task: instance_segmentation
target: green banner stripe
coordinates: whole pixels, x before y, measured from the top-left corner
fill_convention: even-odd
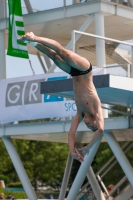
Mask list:
[[[23,27],[24,27],[24,23],[19,21],[16,21],[16,26]]]
[[[20,45],[27,46],[27,44],[18,40],[17,39],[17,43]]]
[[[24,35],[25,35],[25,31],[19,30],[18,29],[17,34],[21,36]]]

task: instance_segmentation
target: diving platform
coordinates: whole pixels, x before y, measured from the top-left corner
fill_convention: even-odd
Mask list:
[[[112,105],[119,105],[124,106],[128,108],[133,108],[133,79],[131,78],[116,76],[115,76],[108,74],[104,74],[106,75],[101,75],[93,76],[93,82],[95,86],[99,97],[102,103],[104,103]],[[67,80],[63,80],[44,82],[41,83],[41,94],[47,94],[61,96],[68,98],[74,99],[73,86],[73,80],[71,79],[65,79]]]
[[[4,125],[0,127],[0,136],[9,136],[12,138],[24,139],[29,140],[35,140],[42,141],[68,143],[68,132],[71,124],[71,120],[67,121],[47,122],[28,124],[11,124]],[[98,75],[93,77],[93,81],[99,96],[102,103],[113,105],[119,105],[124,106],[129,108],[133,108],[133,79],[125,77],[115,76],[108,74],[103,75]],[[126,112],[124,117],[110,118],[105,119],[105,131],[111,131],[115,136],[118,141],[133,141],[133,133],[132,135],[133,127],[133,117]],[[70,79],[47,81],[41,83],[40,90],[41,94],[46,94],[74,99],[73,86],[73,82],[72,78],[68,78]],[[93,135],[93,132],[85,126],[85,125],[82,121],[77,129],[76,136],[76,143],[85,143],[90,141]],[[101,142],[105,142],[105,138],[103,138]],[[42,76],[40,80],[42,82]]]

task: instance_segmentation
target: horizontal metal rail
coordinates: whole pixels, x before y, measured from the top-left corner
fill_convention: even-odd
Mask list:
[[[101,176],[102,178],[109,172],[118,161],[117,160],[104,172]],[[133,147],[133,143],[123,152],[126,153]]]
[[[97,175],[101,173],[113,160],[114,159],[117,157],[113,156],[103,165],[103,167],[95,174]],[[129,143],[130,142],[125,142],[123,146],[122,147],[123,150]]]
[[[133,47],[133,44],[131,43],[125,42],[118,40],[109,38],[96,35],[88,33],[75,30],[74,31],[75,33],[85,35],[96,38],[96,39],[100,39],[107,40],[112,42],[116,42],[116,43],[128,45],[132,47]]]

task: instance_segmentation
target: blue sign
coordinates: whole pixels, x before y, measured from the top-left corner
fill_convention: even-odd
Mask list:
[[[55,102],[64,101],[64,98],[62,97],[54,96],[46,94],[44,96],[44,102]],[[47,81],[60,80],[67,79],[67,76],[63,76],[61,77],[56,77],[48,78]]]

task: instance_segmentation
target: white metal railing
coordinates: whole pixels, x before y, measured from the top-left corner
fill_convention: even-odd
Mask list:
[[[72,30],[72,50],[82,56],[86,58],[91,62],[95,69],[97,67],[103,69],[103,73],[108,73],[113,75],[125,76],[133,78],[133,43],[131,43],[124,41],[117,40],[88,33],[74,30],[73,32]],[[125,71],[124,75],[122,73],[123,69]],[[105,52],[105,56],[104,56],[102,52]],[[103,56],[103,60],[101,63],[102,58]],[[103,50],[103,47],[105,51],[101,51]],[[99,64],[100,61],[100,66]]]

